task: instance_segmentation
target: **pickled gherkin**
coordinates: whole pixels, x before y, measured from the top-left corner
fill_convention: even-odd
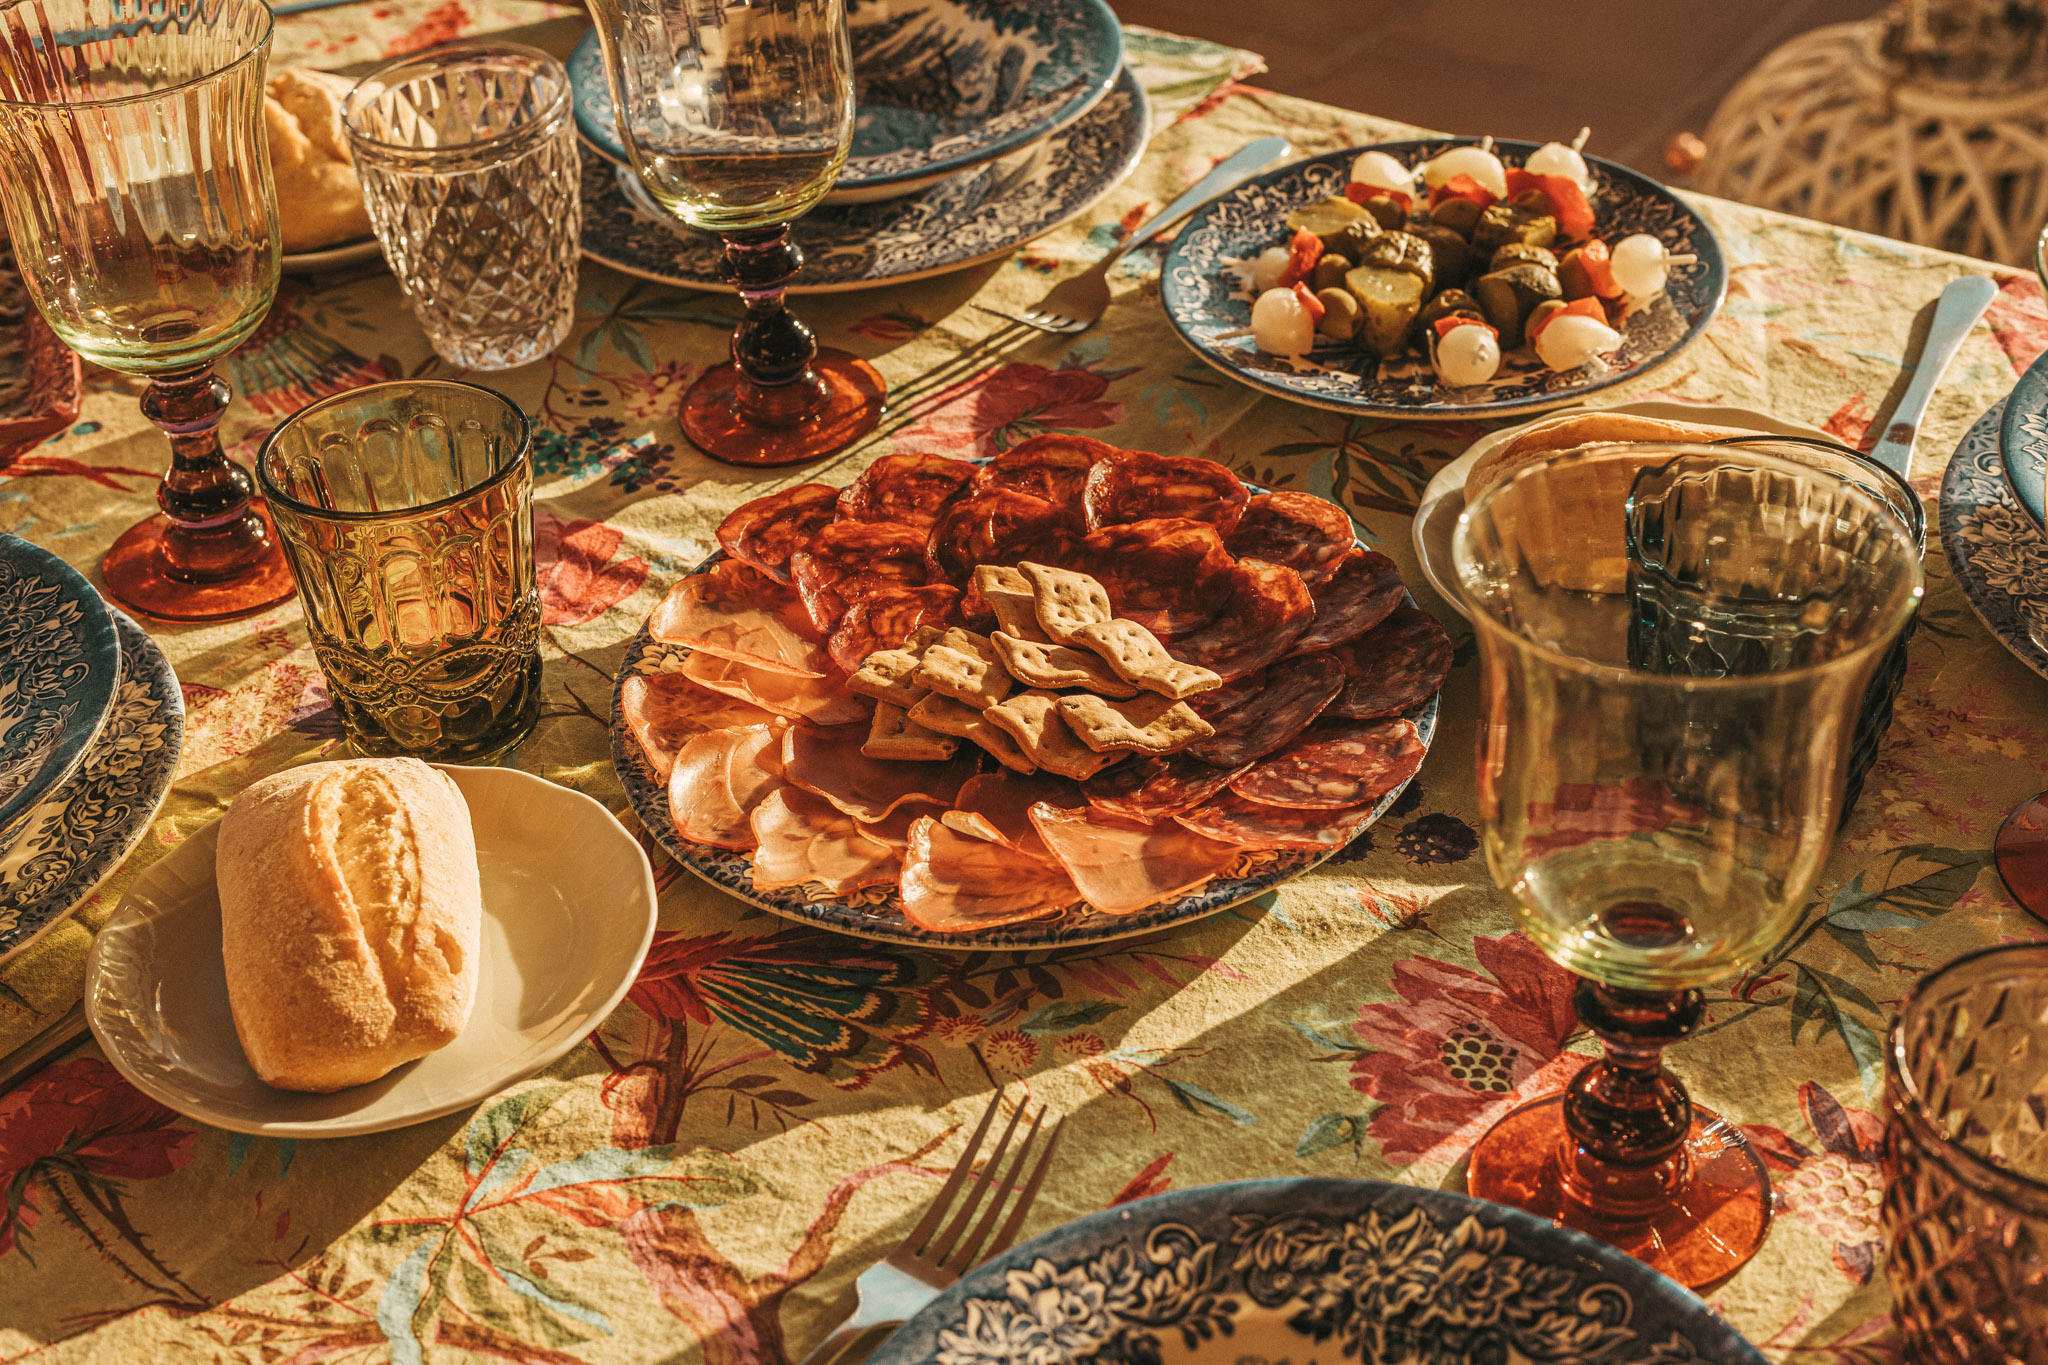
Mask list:
[[[1328,289],[1341,287],[1346,275],[1357,263],[1342,253],[1326,252],[1317,262],[1311,273],[1310,283],[1312,289],[1319,292]]]
[[[1561,297],[1562,291],[1555,273],[1539,265],[1522,263],[1479,277],[1471,291],[1486,319],[1496,329],[1503,350],[1523,344],[1525,326],[1530,314],[1540,302]]]
[[[1318,237],[1326,251],[1340,251],[1348,228],[1360,219],[1369,217],[1364,209],[1344,197],[1326,199],[1290,213],[1284,222],[1290,234],[1305,229]]]
[[[1465,239],[1448,227],[1432,223],[1411,229],[1411,234],[1421,238],[1429,244],[1432,252],[1432,289],[1437,291],[1462,285],[1471,271],[1474,261],[1473,254]]]
[[[1334,246],[1325,248],[1350,258],[1355,263],[1361,259],[1367,244],[1386,230],[1371,215],[1367,214],[1352,222],[1339,236]]]
[[[1432,222],[1450,229],[1469,241],[1483,210],[1478,203],[1468,199],[1450,198],[1443,201],[1429,212]]]
[[[1385,196],[1374,196],[1366,199],[1361,206],[1384,230],[1398,230],[1405,224],[1408,214],[1404,206]]]
[[[1512,241],[1547,248],[1555,241],[1557,229],[1554,217],[1528,207],[1511,204],[1495,204],[1484,210],[1472,235],[1472,245],[1476,252],[1489,259],[1501,247]]]
[[[1485,315],[1475,299],[1462,289],[1447,289],[1432,297],[1418,315],[1416,325],[1422,340],[1426,342],[1428,333],[1441,318],[1461,314],[1483,319]]]
[[[1512,240],[1494,252],[1488,267],[1488,273],[1505,269],[1517,264],[1534,264],[1555,271],[1559,268],[1558,257],[1548,248]]]
[[[1435,268],[1431,243],[1424,238],[1404,231],[1385,232],[1367,244],[1358,259],[1360,266],[1404,270],[1414,274],[1426,283],[1434,279]]]
[[[1426,274],[1398,266],[1365,264],[1348,273],[1345,286],[1363,311],[1357,339],[1367,349],[1383,357],[1397,354],[1404,344],[1410,328],[1421,309],[1428,287]]]

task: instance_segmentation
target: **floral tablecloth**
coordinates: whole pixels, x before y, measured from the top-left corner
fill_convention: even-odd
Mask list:
[[[840,939],[751,911],[651,853],[663,888],[663,929],[626,1004],[562,1063],[462,1114],[377,1137],[298,1143],[239,1137],[187,1122],[128,1088],[89,1045],[0,1096],[0,1359],[774,1361],[806,1351],[851,1306],[854,1277],[905,1235],[996,1085],[1071,1116],[1057,1171],[1031,1218],[1035,1230],[1117,1202],[1218,1180],[1301,1173],[1454,1184],[1461,1154],[1495,1116],[1584,1064],[1564,976],[1522,939],[1475,855],[1470,632],[1418,586],[1461,643],[1435,751],[1398,809],[1334,861],[1261,900],[1176,934],[1042,955],[926,954]],[[625,810],[607,755],[608,700],[623,641],[725,512],[759,491],[810,477],[839,482],[888,449],[985,454],[1044,430],[1223,460],[1249,479],[1331,496],[1412,573],[1408,520],[1424,482],[1481,428],[1355,420],[1262,398],[1208,370],[1172,339],[1156,307],[1156,248],[1120,266],[1110,315],[1078,339],[1018,333],[968,303],[1017,309],[1248,138],[1280,132],[1307,154],[1411,130],[1242,86],[1250,54],[1134,32],[1132,56],[1157,101],[1156,136],[1138,172],[1094,213],[993,267],[800,305],[826,342],[873,358],[897,402],[879,437],[822,468],[755,476],[706,462],[681,439],[673,412],[684,386],[723,355],[735,304],[586,267],[576,330],[547,361],[490,379],[533,413],[547,662],[546,714],[518,764]],[[1889,1011],[1918,973],[1969,948],[2042,933],[2004,895],[1986,853],[2003,810],[2040,786],[2045,691],[1970,615],[1939,550],[1890,740],[1799,929],[1768,968],[1712,992],[1708,1026],[1670,1058],[1698,1098],[1745,1125],[1773,1163],[1784,1210],[1759,1258],[1709,1297],[1743,1332],[1779,1358],[1876,1358],[1890,1350],[1876,1239],[1879,1042]],[[1915,315],[1959,271],[1995,274],[2001,289],[1926,420],[1914,484],[1929,497],[1956,439],[2048,341],[2048,315],[2033,281],[1981,263],[1708,201],[1732,267],[1728,305],[1700,343],[1633,393],[1766,408],[1860,441],[1894,395]],[[295,604],[231,626],[156,629],[182,677],[189,717],[182,776],[143,850],[64,927],[0,969],[0,1055],[24,1043],[78,999],[85,947],[135,871],[204,825],[252,778],[335,749],[339,734]],[[239,397],[226,431],[238,454],[309,398],[387,376],[443,373],[386,274],[338,282],[288,280],[262,333],[226,365]],[[111,538],[146,511],[165,453],[124,379],[96,374],[77,425],[0,472],[0,523],[91,571]],[[278,60],[342,65],[467,31],[513,27],[565,51],[578,23],[530,0],[390,0],[283,21]]]

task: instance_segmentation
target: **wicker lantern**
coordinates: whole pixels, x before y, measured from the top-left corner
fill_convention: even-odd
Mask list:
[[[1702,191],[1944,249],[2019,265],[2031,262],[2035,237],[2048,217],[2048,17],[2042,0],[1901,0],[1877,19],[1816,29],[1778,48],[1729,93],[1710,123],[1696,184]]]

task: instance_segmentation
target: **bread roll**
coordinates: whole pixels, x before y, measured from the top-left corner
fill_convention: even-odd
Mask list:
[[[1471,505],[1486,488],[1553,454],[1591,444],[1650,441],[1703,443],[1735,436],[1760,434],[1738,428],[1678,422],[1619,412],[1592,411],[1563,414],[1536,422],[1521,434],[1485,453],[1468,472],[1464,487],[1466,505]]]
[[[272,72],[266,83],[266,133],[275,183],[282,248],[286,252],[309,251],[367,237],[372,230],[340,117],[343,103],[354,82],[319,71],[293,68]]]
[[[482,910],[478,866],[468,807],[453,779],[414,758],[316,762],[261,780],[240,794],[221,821],[216,856],[226,978],[236,1031],[255,1072],[268,1084],[286,1089],[325,1092],[365,1083],[453,1041],[468,1020],[476,992]]]

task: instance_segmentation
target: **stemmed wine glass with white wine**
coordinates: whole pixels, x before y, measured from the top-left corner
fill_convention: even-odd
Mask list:
[[[842,448],[872,428],[880,416],[885,386],[871,365],[841,351],[820,351],[810,330],[785,307],[784,290],[803,262],[788,225],[818,204],[840,174],[851,144],[854,96],[845,0],[594,0],[593,8],[622,144],[648,193],[661,207],[691,227],[720,234],[726,249],[725,271],[746,306],[732,339],[732,362],[709,370],[686,394],[679,421],[690,440],[712,457],[742,465],[780,465],[808,460]]]

